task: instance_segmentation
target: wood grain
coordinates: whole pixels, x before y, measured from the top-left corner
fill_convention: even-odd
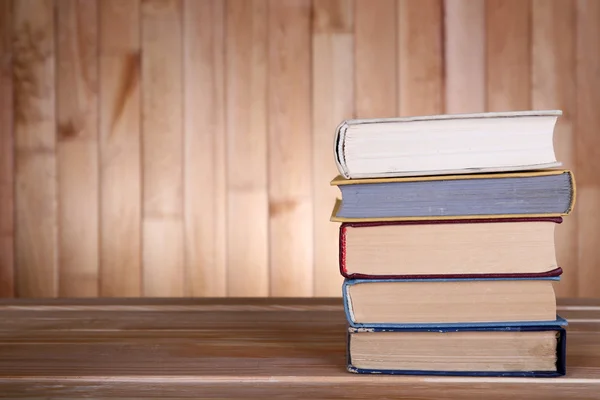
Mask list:
[[[59,229],[58,241],[59,251],[59,295],[67,297],[98,296],[98,258],[99,213],[98,148],[98,17],[96,0],[60,0],[57,4],[57,130],[58,221]]]
[[[227,86],[226,103],[227,181],[227,296],[268,296],[269,292],[268,174],[267,99],[267,0],[235,0],[227,2],[226,18],[227,26],[225,51],[227,55],[226,76]]]
[[[178,0],[142,0],[141,12],[142,80],[142,119],[143,211],[143,287],[145,296],[184,296],[183,193],[183,87],[182,2]]]
[[[53,297],[58,294],[57,280],[58,266],[56,183],[55,130],[55,74],[54,17],[53,2],[49,0],[25,0],[14,2],[13,44],[14,124],[15,144],[16,148],[15,161],[15,233],[16,263],[18,270],[17,296]]]
[[[339,244],[339,224],[329,221],[334,202],[339,195],[339,189],[326,184],[338,173],[332,155],[332,139],[336,128],[342,120],[354,117],[354,73],[352,52],[354,47],[352,11],[354,2],[350,0],[337,2],[325,1],[314,1],[314,17],[318,24],[313,25],[312,54],[312,125],[313,197],[314,211],[313,215],[314,237],[314,296],[340,296],[343,279],[338,270],[339,258],[338,252]]]
[[[485,0],[445,0],[444,7],[444,24],[445,96],[445,113],[472,113],[485,111],[486,97],[486,65],[485,48],[486,38],[485,15]]]
[[[597,157],[598,102],[598,3],[590,0],[279,0],[0,0],[0,296],[145,296],[144,285],[161,295],[222,297],[287,296],[340,296],[341,277],[337,268],[338,225],[329,221],[332,204],[339,191],[328,184],[336,170],[331,146],[335,129],[343,119],[423,114],[558,108],[563,111],[555,130],[556,155],[565,167],[574,171],[578,188],[575,209],[556,230],[557,258],[564,272],[556,294],[600,297],[596,268],[598,229],[591,211],[598,207],[600,179]]]
[[[98,3],[99,15],[99,78],[100,124],[99,133],[100,189],[100,267],[99,296],[137,296],[141,294],[141,162],[140,115],[140,0],[103,0]]]
[[[189,295],[200,296],[226,296],[227,267],[226,262],[226,222],[225,151],[224,58],[223,53],[224,5],[222,1],[199,1],[186,0],[184,4],[184,81],[190,83],[184,88],[185,170],[185,220],[186,290]]]
[[[285,391],[294,397],[330,398],[340,396],[340,387],[344,388],[344,398],[375,398],[464,399],[503,399],[507,396],[537,399],[593,399],[600,388],[600,348],[597,344],[600,326],[600,304],[596,301],[558,301],[558,312],[570,321],[568,331],[567,376],[556,379],[361,375],[348,373],[345,369],[345,317],[340,299],[91,299],[41,301],[30,299],[0,301],[0,317],[5,323],[0,335],[0,389],[5,396],[22,397],[25,392],[30,398],[47,396],[50,390],[54,397],[80,397],[90,393],[103,398],[131,398],[150,397],[197,398],[199,394],[211,398],[271,398]]]
[[[367,118],[392,117],[396,116],[398,103],[397,92],[398,76],[396,26],[397,4],[395,0],[355,0],[354,51],[355,85],[355,112],[357,118]]]
[[[425,115],[439,114],[444,112],[443,51],[443,17],[442,8],[443,4],[441,0],[422,0],[417,3],[409,0],[399,0],[398,9],[398,56],[399,60],[398,99],[398,114],[402,116]]]
[[[0,0],[0,297],[13,297],[15,292],[14,287],[14,168],[13,94],[12,73],[12,46],[13,6],[11,0]]]
[[[486,54],[487,104],[486,111],[504,111],[527,110],[531,108],[531,76],[530,53],[530,30],[531,0],[486,0]]]
[[[313,273],[312,269],[313,251],[311,171],[310,141],[311,135],[311,95],[309,82],[311,78],[310,47],[311,39],[310,0],[281,1],[270,0],[269,5],[268,25],[269,45],[268,51],[269,87],[268,94],[269,122],[268,126],[269,154],[270,290],[270,296],[311,296],[313,292]]]
[[[600,17],[600,3],[593,1],[578,1],[576,13],[577,36],[576,43],[577,54],[576,87],[576,164],[578,191],[578,256],[578,295],[582,297],[598,297],[600,292],[597,284],[600,278],[597,264],[600,259],[600,248],[595,244],[600,233],[600,228],[596,210],[600,201],[600,177],[598,173],[600,165],[599,159],[600,155],[598,133],[600,118],[598,111],[600,104],[600,82],[598,78],[598,72],[600,68],[600,55],[598,51],[600,44],[600,28],[597,22]]]
[[[557,159],[563,163],[563,167],[573,170],[577,179],[578,175],[575,169],[574,121],[575,105],[575,82],[576,46],[575,3],[569,0],[548,2],[535,0],[533,4],[532,33],[532,108],[537,109],[558,109],[563,111],[563,115],[558,119],[554,140]],[[558,262],[564,272],[556,289],[557,297],[575,296],[577,292],[577,215],[580,207],[575,207],[574,212],[557,226],[555,239]]]

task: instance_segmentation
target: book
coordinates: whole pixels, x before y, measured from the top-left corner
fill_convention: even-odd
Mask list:
[[[557,319],[546,324],[507,326],[499,325],[483,327],[476,325],[465,325],[455,328],[432,327],[428,328],[357,328],[349,327],[347,333],[347,371],[355,373],[366,374],[420,375],[465,376],[478,376],[553,377],[566,375],[566,329],[567,321],[557,315]]]
[[[563,113],[559,110],[497,112],[419,116],[395,118],[361,119],[344,120],[336,129],[334,143],[334,156],[339,173],[346,178],[368,178],[508,171],[549,168],[562,165],[556,159],[553,141],[554,129],[557,119]]]
[[[338,186],[342,195],[342,199],[337,199],[330,220],[336,222],[398,221],[407,220],[497,218],[532,217],[555,217],[568,215],[573,207],[575,199],[575,182],[571,170],[552,170],[504,173],[375,179],[345,179],[339,176],[331,181],[331,185]]]
[[[560,277],[546,277],[542,278],[481,278],[459,279],[455,278],[439,279],[364,279],[344,280],[342,291],[344,307],[348,323],[354,327],[374,326],[379,327],[442,326],[460,326],[466,323],[517,325],[524,323],[547,322],[556,319],[556,302],[553,281],[559,281]]]
[[[340,272],[345,278],[360,279],[448,278],[493,277],[531,277],[560,276],[563,270],[557,264],[554,235],[556,226],[563,222],[561,217],[548,218],[521,218],[458,220],[444,220],[341,223],[339,230],[339,262]]]

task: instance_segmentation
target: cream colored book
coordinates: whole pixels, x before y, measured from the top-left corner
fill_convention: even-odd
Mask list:
[[[565,374],[566,334],[562,321],[557,321],[561,325],[549,326],[498,327],[485,329],[468,327],[446,329],[434,328],[427,330],[377,329],[349,328],[348,337],[348,371],[356,373],[414,375],[494,376],[547,377],[561,376]]]
[[[555,229],[562,221],[561,217],[553,218],[489,219],[421,221],[364,223],[342,223],[339,236],[340,272],[344,277],[352,279],[402,279],[420,277],[442,278],[447,277],[465,278],[470,277],[531,277],[560,276],[562,271],[557,262],[555,243]]]
[[[557,110],[495,112],[464,114],[452,114],[395,118],[363,119],[351,119],[343,121],[336,129],[334,141],[334,154],[337,167],[341,175],[347,179],[452,174],[511,171],[551,168],[562,166],[556,158],[553,140],[555,123],[563,111]]]
[[[544,278],[498,278],[460,279],[456,278],[440,279],[415,279],[391,280],[365,279],[345,280],[343,286],[343,297],[348,321],[351,326],[358,327],[363,326],[404,327],[414,325],[477,324],[499,324],[506,325],[536,322],[550,322],[556,319],[556,301],[553,282],[559,281],[561,277],[546,277]]]

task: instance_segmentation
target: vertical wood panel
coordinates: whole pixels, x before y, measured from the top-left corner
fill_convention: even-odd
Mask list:
[[[227,39],[225,51],[227,55],[226,77],[227,85],[227,191],[228,200],[227,221],[227,296],[268,296],[269,286],[268,188],[267,179],[267,2],[263,0],[229,0],[227,4]]]
[[[312,296],[313,276],[312,271],[313,251],[311,169],[311,113],[311,99],[310,82],[311,78],[310,47],[311,26],[310,21],[311,5],[309,0],[280,1],[270,0],[269,5],[268,32],[269,38],[268,64],[269,72],[269,197],[270,235],[270,295],[275,296]]]
[[[445,84],[445,113],[473,113],[485,111],[486,82],[485,77],[485,0],[445,0]]]
[[[96,0],[59,0],[57,4],[57,118],[58,122],[57,139],[58,202],[59,212],[59,295],[67,297],[96,297],[98,292],[98,196],[98,104],[97,100],[98,88],[98,28],[97,24],[98,18]]]
[[[526,110],[530,109],[531,105],[530,27],[531,0],[486,0],[486,23],[487,35],[486,48],[487,70],[487,111],[503,111]]]
[[[339,296],[342,279],[338,271],[338,225],[328,221],[338,189],[328,184],[336,172],[331,146],[335,128],[344,118],[553,108],[564,110],[555,129],[556,158],[575,172],[577,187],[576,209],[556,230],[557,260],[565,272],[556,287],[557,296],[598,296],[599,222],[594,214],[600,202],[598,136],[600,7],[594,0],[197,0],[0,0],[0,297],[103,296]]]
[[[145,296],[182,296],[184,292],[183,200],[183,109],[182,64],[183,60],[182,43],[182,4],[180,0],[142,0],[142,102],[143,220],[143,288]]]
[[[600,248],[597,241],[600,236],[600,219],[598,215],[598,206],[600,202],[600,137],[598,133],[600,126],[600,83],[598,71],[600,71],[600,5],[599,1],[579,0],[577,4],[577,74],[576,127],[577,131],[576,140],[576,147],[578,195],[578,227],[579,231],[578,240],[579,247],[578,270],[578,295],[582,297],[599,297],[600,270],[598,266],[600,262]]]
[[[355,76],[355,107],[356,117],[361,118],[393,117],[397,115],[397,42],[396,38],[397,32],[396,16],[397,6],[395,0],[355,0],[355,45],[354,54]]]
[[[398,111],[399,115],[426,115],[443,113],[444,102],[442,35],[443,31],[442,20],[442,0],[422,0],[418,2],[407,0],[399,0],[398,11],[398,52],[399,62]]]
[[[54,19],[53,0],[20,0],[14,3],[13,50],[14,105],[15,109],[14,124],[16,151],[15,170],[16,244],[16,262],[18,270],[18,295],[22,297],[55,297],[57,293],[57,225],[55,136],[55,114]]]
[[[532,108],[537,109],[559,109],[563,111],[555,129],[555,146],[557,159],[562,162],[564,167],[574,170],[574,152],[573,117],[575,102],[575,3],[570,0],[549,1],[535,0],[533,4],[532,33]],[[564,271],[560,282],[555,286],[557,297],[575,296],[577,292],[577,214],[579,209],[576,205],[574,212],[563,220],[563,224],[557,225],[555,239],[558,262]]]
[[[225,200],[224,157],[225,134],[224,130],[223,27],[223,2],[218,0],[202,1],[186,0],[184,12],[185,20],[184,42],[185,98],[185,196],[186,244],[186,279],[188,294],[196,296],[226,296]]]
[[[353,85],[354,72],[353,63],[353,0],[332,1],[315,0],[312,48],[312,119],[313,123],[312,156],[313,163],[314,245],[314,296],[340,296],[343,279],[338,269],[339,263],[338,251],[339,243],[338,235],[339,225],[329,221],[334,202],[340,190],[327,184],[338,172],[332,156],[332,139],[337,125],[343,120],[353,117],[354,90]]]
[[[100,132],[100,185],[101,189],[100,204],[100,296],[117,297],[139,296],[141,292],[141,201],[140,92],[140,0],[102,0],[98,3],[100,18],[99,30],[100,36],[99,68]]]
[[[14,146],[13,115],[12,54],[12,24],[13,17],[12,0],[0,0],[0,297],[14,297],[14,163],[13,150]]]

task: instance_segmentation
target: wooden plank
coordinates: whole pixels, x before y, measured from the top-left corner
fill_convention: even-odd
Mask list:
[[[531,0],[487,0],[486,4],[486,27],[487,31],[486,50],[486,57],[487,67],[486,71],[487,85],[487,111],[504,111],[527,110],[531,107],[530,23],[531,7]]]
[[[311,65],[310,59],[311,47],[310,0],[279,1],[271,0],[269,4],[268,23],[269,48],[268,53],[269,89],[268,93],[269,121],[268,129],[269,145],[269,168],[270,278],[270,296],[311,296],[313,292],[313,248],[310,138],[311,134],[311,95],[310,91]]]
[[[100,17],[99,86],[100,114],[100,216],[100,296],[122,297],[139,296],[141,292],[141,179],[140,112],[140,0],[103,0],[98,3]]]
[[[0,297],[14,297],[14,162],[13,99],[12,68],[12,31],[13,9],[11,0],[0,0]]]
[[[213,297],[226,295],[226,269],[225,222],[226,199],[225,184],[225,119],[224,100],[223,11],[224,5],[222,1],[203,1],[185,0],[184,28],[185,112],[185,231],[186,277],[188,295]],[[240,135],[248,135],[247,127],[241,127]]]
[[[398,100],[398,113],[403,116],[420,115],[427,115],[443,113],[444,107],[443,54],[443,25],[442,0],[422,0],[418,2],[407,0],[399,0],[398,9],[398,35],[399,39],[397,52],[399,61]]]
[[[177,231],[183,232],[183,89],[182,2],[178,0],[142,0],[142,98],[143,232],[143,288],[145,296],[182,296],[184,292],[183,234]]]
[[[314,10],[313,15],[318,24],[313,25],[312,56],[312,125],[313,135],[312,139],[314,227],[314,295],[319,297],[328,296],[340,296],[343,278],[339,272],[339,224],[328,221],[335,200],[339,195],[339,190],[327,184],[338,172],[332,156],[332,140],[336,126],[343,120],[353,117],[354,111],[353,19],[353,1],[349,0],[335,2],[319,0],[313,3]]]
[[[16,232],[15,239],[17,274],[17,295],[21,297],[55,297],[57,293],[57,231],[55,129],[55,112],[54,19],[53,0],[22,0],[14,3],[13,47],[14,125],[16,151],[15,170],[15,192]]]
[[[98,150],[98,19],[96,0],[60,0],[57,4],[57,111],[58,128],[57,159],[59,223],[59,295],[66,297],[79,297],[98,296],[98,238],[99,232],[98,219],[99,215]]]
[[[563,163],[563,167],[573,170],[575,166],[574,141],[575,83],[576,69],[575,4],[572,0],[551,1],[535,0],[533,4],[532,33],[532,108],[537,109],[560,109],[564,114],[558,119],[554,140],[557,159]],[[563,223],[557,226],[555,238],[558,263],[563,269],[562,280],[555,285],[557,297],[573,296],[577,294],[577,206],[575,211],[571,216],[564,218]]]
[[[537,400],[559,400],[566,398],[577,400],[592,399],[600,389],[600,381],[593,378],[594,367],[585,366],[572,368],[568,378],[552,379],[527,378],[519,379],[477,378],[413,376],[354,376],[336,364],[338,372],[343,374],[325,378],[318,376],[305,377],[285,376],[274,378],[255,376],[219,380],[193,376],[120,376],[112,378],[87,376],[71,377],[57,376],[33,376],[0,378],[0,387],[7,397],[16,398],[26,392],[30,396],[45,396],[50,385],[54,395],[82,398],[92,392],[98,396],[121,399],[151,397],[170,398],[198,398],[198,393],[207,398],[235,398],[256,399],[273,398],[284,392],[289,393],[295,398],[334,398],[339,395],[340,387],[344,388],[346,399],[363,399],[367,397],[404,399],[408,398],[435,399],[463,399],[468,400],[481,399],[500,400],[509,397]],[[577,365],[586,361],[585,352],[574,358]],[[586,345],[592,345],[593,336],[580,346],[582,353]],[[176,355],[185,350],[177,348],[172,350]],[[97,346],[92,351],[100,352],[105,347]],[[263,362],[252,360],[259,365]],[[132,354],[129,348],[126,354]]]
[[[577,215],[579,255],[578,262],[578,296],[583,297],[599,297],[600,272],[597,265],[600,260],[600,248],[597,244],[600,237],[600,222],[597,216],[597,208],[600,201],[600,142],[598,134],[600,127],[600,117],[598,110],[600,103],[600,82],[598,78],[598,72],[600,68],[600,29],[598,22],[600,15],[600,3],[596,1],[578,1],[576,13],[577,38],[576,43],[577,55],[576,88],[576,177],[578,186]]]
[[[473,113],[485,111],[486,82],[485,77],[486,62],[485,43],[485,0],[445,0],[444,6],[445,12],[444,28],[445,48],[445,113]]]
[[[81,397],[92,391],[99,397],[122,398],[158,397],[197,398],[200,392],[204,397],[227,398],[274,398],[285,389],[296,397],[334,398],[343,386],[347,398],[387,398],[504,399],[507,394],[535,399],[593,399],[600,388],[597,371],[600,366],[600,325],[599,302],[570,302],[570,311],[558,304],[574,321],[569,325],[567,375],[559,379],[358,375],[345,371],[345,319],[340,299],[120,299],[78,299],[74,300],[54,299],[49,302],[27,299],[22,301],[6,300],[0,303],[0,317],[5,323],[0,335],[0,391],[8,397],[46,396],[50,386],[55,397]]]
[[[263,0],[235,0],[227,2],[226,17],[227,21],[226,44],[227,63],[226,68],[227,98],[227,205],[227,296],[269,296],[269,262],[267,156],[267,3]]]
[[[357,118],[393,117],[397,115],[397,91],[398,79],[396,27],[397,4],[395,0],[355,0],[355,19],[354,32],[355,48],[354,52],[355,84],[355,112]]]
[[[21,311],[155,311],[162,310],[166,312],[175,311],[278,311],[284,310],[293,311],[339,311],[343,305],[342,298],[281,298],[275,299],[267,297],[239,298],[226,297],[212,298],[191,297],[181,298],[143,298],[75,298],[37,299],[33,298],[17,299],[0,299],[0,310]],[[593,306],[598,301],[577,299],[561,299],[560,302],[570,307]]]

